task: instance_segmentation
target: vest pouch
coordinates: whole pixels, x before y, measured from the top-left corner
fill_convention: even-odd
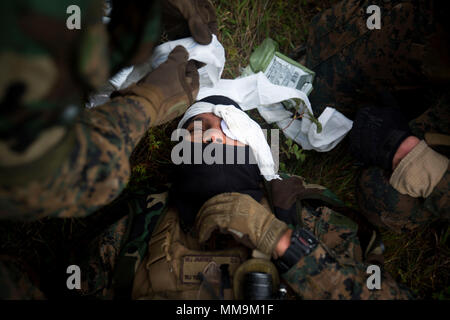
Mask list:
[[[213,294],[210,289],[211,286],[217,288],[217,281],[208,280],[208,271],[212,268],[220,269],[220,265],[228,265],[228,272],[230,276],[230,283],[233,284],[233,275],[238,268],[247,258],[249,250],[243,246],[225,250],[207,251],[202,251],[196,239],[186,234],[181,230],[176,210],[171,208],[166,213],[150,241],[148,251],[148,257],[145,263],[147,278],[150,283],[146,298],[169,299],[207,299],[208,296],[212,297],[217,296],[217,289]]]

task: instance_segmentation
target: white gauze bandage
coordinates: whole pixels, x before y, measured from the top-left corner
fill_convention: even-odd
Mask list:
[[[206,102],[195,102],[185,113],[183,117],[178,124],[178,128],[182,128],[186,121],[195,116],[204,113],[213,113],[224,121],[232,134],[240,142],[249,146],[260,170],[265,179],[269,181],[273,179],[281,179],[276,173],[277,172],[271,151],[260,125],[250,118],[246,113],[232,105],[217,105]]]

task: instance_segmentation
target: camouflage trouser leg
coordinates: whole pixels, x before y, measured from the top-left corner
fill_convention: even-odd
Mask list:
[[[432,58],[439,52],[448,52],[448,40],[439,40],[445,44],[431,45],[435,34],[441,34],[436,29],[435,15],[432,9],[433,5],[431,1],[411,1],[345,0],[313,18],[309,30],[306,57],[306,66],[315,71],[316,75],[310,97],[314,112],[319,115],[326,106],[334,107],[351,119],[363,102],[377,102],[386,103],[385,93],[390,96],[396,92],[420,88],[437,77],[441,80],[450,78],[449,57]],[[368,30],[366,23],[369,16],[366,12],[368,5],[378,5],[381,9],[381,29]],[[444,75],[440,76],[435,70],[438,64]],[[421,108],[416,115],[425,110]],[[436,48],[445,47],[445,51]]]
[[[362,172],[357,186],[360,191],[357,194],[357,201],[362,212],[372,224],[391,229],[395,231],[406,231],[414,229],[415,227],[428,221],[433,217],[432,213],[427,211],[423,207],[423,200],[400,194],[389,183],[389,173],[377,167],[370,167]]]
[[[421,198],[415,198],[401,194],[394,189],[389,183],[389,178],[390,172],[388,172],[376,167],[372,167],[363,171],[359,179],[357,197],[358,203],[363,213],[368,219],[372,223],[378,226],[385,227],[397,232],[410,230],[439,218],[449,219],[450,215],[450,174],[448,170],[445,175],[433,191],[430,196],[425,199]],[[425,133],[437,133],[449,135],[450,131],[450,104],[444,101],[426,111],[425,113],[410,123],[410,127],[415,135],[422,139],[425,137]],[[435,146],[436,150],[448,156],[448,150]]]

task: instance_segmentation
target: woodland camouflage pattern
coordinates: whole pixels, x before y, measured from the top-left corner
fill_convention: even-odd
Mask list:
[[[4,1],[0,3],[0,24],[9,33],[3,34],[0,46],[0,66],[2,70],[0,85],[0,143],[15,152],[22,153],[41,134],[56,126],[64,128],[64,135],[52,149],[43,153],[37,159],[22,165],[0,166],[0,219],[38,219],[46,216],[57,217],[81,217],[89,214],[115,199],[126,185],[130,174],[129,158],[132,151],[157,115],[158,110],[147,108],[137,99],[127,96],[117,97],[101,107],[85,111],[83,98],[104,83],[110,75],[127,65],[143,62],[151,53],[154,44],[159,38],[160,16],[159,1],[112,1],[117,11],[113,10],[108,28],[101,22],[104,1],[64,0],[41,3],[30,1]],[[0,285],[3,297],[26,299],[43,297],[32,279],[28,280],[27,272],[2,260],[0,267]],[[82,15],[82,30],[67,30],[66,25],[68,5],[79,5]],[[104,252],[113,262],[114,237],[101,244],[112,243]],[[124,22],[122,18],[131,16],[135,17]],[[74,120],[78,107],[81,111]],[[155,90],[154,95],[164,96]]]
[[[81,268],[88,271],[82,277],[82,283],[81,294],[86,297],[100,299],[108,299],[117,298],[120,294],[130,296],[131,292],[132,278],[129,281],[130,275],[133,276],[143,258],[146,254],[151,235],[161,214],[165,212],[167,203],[168,192],[164,192],[158,194],[154,193],[144,197],[135,197],[128,201],[131,212],[110,227],[103,233],[96,238],[89,247],[88,258],[81,264]],[[123,283],[122,279],[128,279],[128,283]],[[116,267],[117,263],[123,265]]]
[[[154,42],[158,40],[160,19],[157,1],[148,1],[145,7],[137,8],[135,1],[129,1],[127,6],[111,0],[116,9],[112,11],[108,28],[102,22],[104,0],[49,1],[42,3],[27,0],[18,2],[14,1],[1,2],[1,27],[9,32],[3,35],[0,50],[0,63],[3,72],[0,88],[0,99],[2,106],[1,139],[7,138],[13,128],[16,136],[20,133],[20,140],[13,146],[18,149],[31,142],[40,131],[51,126],[64,121],[61,114],[68,105],[82,106],[84,96],[104,84],[110,75],[115,73],[123,66],[142,62],[150,55]],[[81,29],[69,30],[66,26],[66,19],[70,16],[65,11],[71,5],[79,5],[81,13]],[[124,21],[124,11],[134,17],[135,26],[130,26],[128,20]],[[137,32],[137,26],[145,30]],[[127,46],[118,42],[128,42]]]
[[[145,107],[140,100],[125,96],[116,98],[97,108],[80,112],[73,124],[67,125],[62,119],[67,106],[83,106],[82,98],[90,89],[97,88],[107,80],[110,70],[116,70],[120,62],[138,63],[150,55],[152,44],[158,39],[159,17],[157,8],[147,6],[137,11],[135,2],[130,2],[131,12],[137,15],[135,22],[146,32],[132,32],[136,26],[126,26],[115,20],[114,9],[108,31],[101,22],[103,1],[57,1],[39,5],[32,1],[20,3],[8,1],[1,4],[1,21],[11,37],[3,40],[0,49],[0,62],[3,72],[0,88],[0,97],[2,113],[0,124],[0,141],[7,143],[11,150],[21,152],[42,132],[55,125],[65,128],[64,137],[50,150],[36,160],[18,166],[0,166],[0,218],[17,219],[38,219],[45,216],[58,217],[79,217],[87,215],[114,199],[124,189],[130,174],[129,156],[156,116],[155,111]],[[82,30],[67,30],[66,25],[66,8],[72,4],[80,5],[82,15]],[[113,40],[108,44],[108,37],[119,36],[129,42],[128,49]],[[124,5],[118,4],[118,8],[125,11]],[[147,26],[141,24],[146,20]]]

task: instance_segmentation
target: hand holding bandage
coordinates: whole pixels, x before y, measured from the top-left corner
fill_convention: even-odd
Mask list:
[[[199,89],[199,76],[194,60],[189,60],[189,55],[185,48],[181,46],[177,46],[170,54],[166,62],[165,62],[138,82],[125,89],[119,91],[118,94],[124,96],[136,96],[136,100],[151,110],[151,125],[158,125],[172,120],[185,112],[188,107],[192,104],[196,97]]]

